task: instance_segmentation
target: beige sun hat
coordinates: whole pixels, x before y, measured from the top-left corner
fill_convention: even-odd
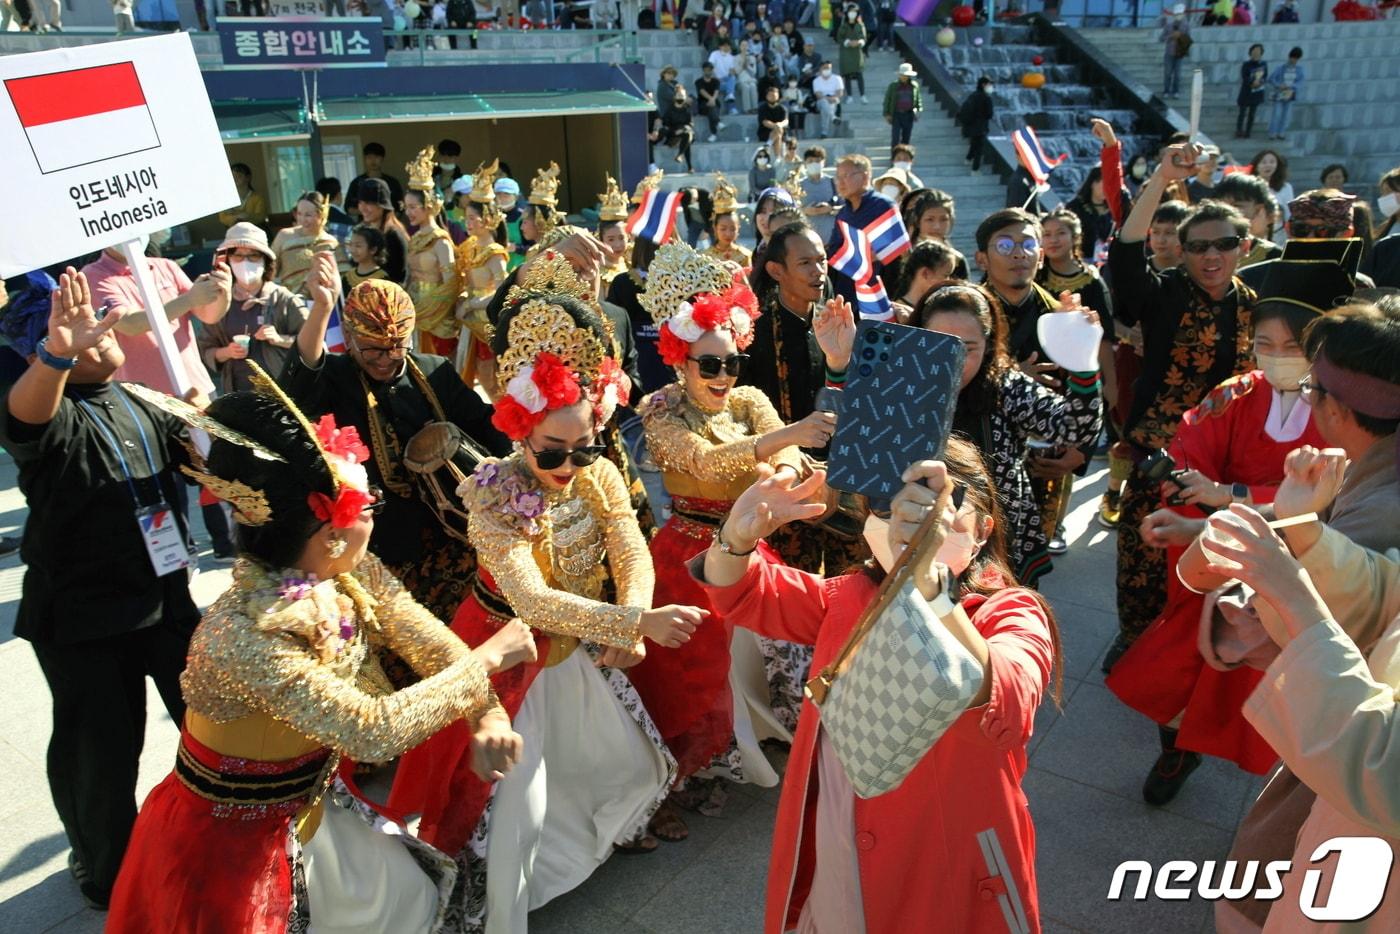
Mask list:
[[[275,255],[269,245],[266,234],[261,227],[251,222],[244,221],[235,224],[228,229],[224,239],[216,251],[220,253],[240,247],[255,249],[263,254],[270,260],[275,260]]]

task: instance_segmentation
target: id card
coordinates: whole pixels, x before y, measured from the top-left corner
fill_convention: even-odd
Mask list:
[[[159,577],[190,567],[193,563],[174,513],[168,504],[162,503],[137,510],[137,518],[154,572]]]

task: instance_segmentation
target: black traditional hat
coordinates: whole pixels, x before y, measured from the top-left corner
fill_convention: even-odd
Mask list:
[[[1320,315],[1350,299],[1355,287],[1353,278],[1337,261],[1318,259],[1303,260],[1282,258],[1267,264],[1268,268],[1258,288],[1256,311],[1270,304],[1284,304],[1306,309]]]

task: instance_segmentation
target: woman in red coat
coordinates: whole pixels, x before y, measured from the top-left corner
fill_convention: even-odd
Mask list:
[[[915,570],[920,589],[930,601],[940,596],[943,565],[959,592],[942,621],[985,668],[980,694],[897,788],[874,799],[857,798],[822,730],[819,710],[806,701],[792,748],[777,819],[767,892],[765,933],[833,934],[926,931],[1039,931],[1040,925],[1034,866],[1034,828],[1021,785],[1036,707],[1059,662],[1058,634],[1051,610],[1035,592],[1016,586],[1006,562],[993,485],[974,447],[958,438],[949,442],[944,463],[920,462],[908,468],[905,486],[893,504],[889,544],[897,555],[949,480],[966,489],[961,509],[948,511],[933,566]],[[825,478],[820,471],[802,483],[761,465],[761,480],[740,496],[710,549],[691,564],[692,572],[709,591],[713,606],[731,622],[770,637],[814,645],[814,671],[837,656],[884,574],[879,568],[827,580],[754,555],[759,540],[789,521],[818,514],[821,507],[803,503]]]

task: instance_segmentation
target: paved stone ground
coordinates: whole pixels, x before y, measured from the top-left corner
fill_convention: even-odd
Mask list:
[[[1112,903],[1105,899],[1114,867],[1124,860],[1217,859],[1225,856],[1233,830],[1262,783],[1230,765],[1208,760],[1175,802],[1163,810],[1145,806],[1139,796],[1140,783],[1156,752],[1155,730],[1145,720],[1121,706],[1105,688],[1097,666],[1116,629],[1113,602],[1113,538],[1092,521],[1107,470],[1097,461],[1088,481],[1081,484],[1068,525],[1072,546],[1044,588],[1059,615],[1066,661],[1063,711],[1047,702],[1038,715],[1025,788],[1037,826],[1040,899],[1047,932],[1143,933],[1212,931],[1210,906],[1199,901]],[[767,855],[779,789],[757,790],[739,787],[720,818],[691,817],[692,838],[651,855],[612,858],[581,888],[534,913],[532,931],[590,934],[704,934],[760,931]],[[7,779],[0,803],[0,932],[100,932],[104,916],[85,908],[65,868],[68,847],[47,792],[44,765],[50,722],[48,693],[29,645],[11,635],[23,570],[14,556],[0,561],[0,683],[4,684],[4,712],[0,719],[0,773]],[[141,765],[141,796],[167,773],[173,760],[176,731],[151,690],[147,742]],[[0,466],[0,533],[12,534],[25,520],[24,502],[14,489],[14,469],[7,459]],[[201,574],[195,585],[201,605],[211,601],[227,583],[226,569]]]

